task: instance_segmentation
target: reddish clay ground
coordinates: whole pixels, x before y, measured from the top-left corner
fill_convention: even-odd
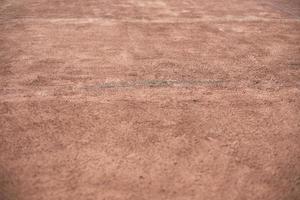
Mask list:
[[[233,200],[293,200],[300,199],[300,0],[109,0],[0,0],[0,200],[55,200],[59,199],[80,200]]]

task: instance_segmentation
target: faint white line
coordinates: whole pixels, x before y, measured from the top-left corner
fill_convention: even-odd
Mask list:
[[[257,21],[272,22],[300,22],[300,19],[286,18],[266,18],[251,16],[231,16],[217,17],[207,16],[205,17],[192,19],[184,18],[175,18],[155,19],[151,20],[147,19],[122,19],[96,18],[32,18],[34,17],[8,19],[0,18],[0,23],[24,22],[31,22],[54,23],[69,23],[73,24],[88,23],[117,23],[121,22],[136,23],[185,23],[208,22],[253,22]]]

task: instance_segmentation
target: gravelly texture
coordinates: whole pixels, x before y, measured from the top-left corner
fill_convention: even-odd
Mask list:
[[[296,0],[255,0],[251,1],[235,0],[113,0],[109,1],[99,0],[1,0],[0,5],[0,200],[64,199],[137,200],[238,200],[242,199],[265,200],[296,200],[300,197],[300,2]]]

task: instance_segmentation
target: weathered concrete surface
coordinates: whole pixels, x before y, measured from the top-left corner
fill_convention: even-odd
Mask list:
[[[107,0],[0,0],[0,199],[49,200],[55,199],[156,200],[229,200],[233,199],[290,200],[300,198],[300,96],[299,90],[300,66],[300,4],[298,0],[255,0],[251,1],[235,0]]]

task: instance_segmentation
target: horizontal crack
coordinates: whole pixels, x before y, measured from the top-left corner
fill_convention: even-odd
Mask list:
[[[129,81],[109,82],[96,84],[92,86],[85,86],[85,89],[95,89],[100,88],[98,89],[105,88],[113,88],[132,87],[164,87],[180,85],[182,86],[187,85],[191,85],[218,84],[227,82],[231,82],[230,81],[222,80],[141,80],[137,81]]]

